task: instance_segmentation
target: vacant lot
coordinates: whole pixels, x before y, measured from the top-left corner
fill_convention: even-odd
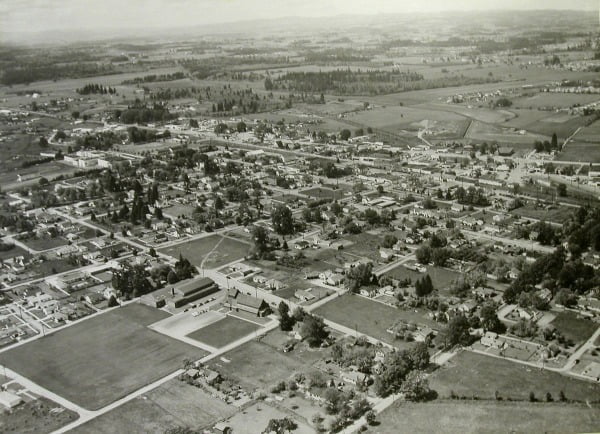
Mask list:
[[[494,399],[495,391],[498,391],[501,397],[528,401],[530,392],[534,392],[537,398],[543,400],[549,391],[556,400],[561,390],[565,393],[567,399],[582,401],[589,400],[598,400],[600,396],[600,385],[571,378],[552,371],[544,370],[489,356],[465,351],[453,358],[437,372],[430,377],[430,385],[442,397],[449,397],[453,390],[457,395],[470,397],[476,396],[482,399]]]
[[[598,324],[593,322],[588,319],[580,318],[573,312],[559,312],[551,323],[551,325],[555,327],[562,333],[565,338],[570,339],[577,343],[583,342],[590,338],[591,336],[599,326]]]
[[[344,197],[344,192],[341,190],[335,190],[327,188],[321,187],[317,187],[301,191],[301,193],[314,198],[318,199],[327,198],[333,200],[338,200]]]
[[[211,254],[204,262],[204,268],[217,268],[228,263],[243,258],[249,251],[251,245],[236,240],[218,235],[213,235],[196,240],[182,243],[174,246],[159,250],[177,259],[180,254],[189,260],[194,266],[200,266],[207,255]]]
[[[395,340],[392,334],[388,333],[386,330],[400,319],[439,328],[437,324],[422,314],[413,310],[407,311],[388,306],[378,302],[370,300],[360,296],[348,294],[337,298],[316,309],[315,313],[335,322],[391,344],[404,346],[405,342]]]
[[[8,250],[6,250],[0,251],[0,260],[4,260],[18,256],[21,256],[27,253],[25,250],[20,247],[16,246],[14,246]]]
[[[227,377],[234,378],[241,382],[242,386],[250,390],[255,389],[269,390],[270,387],[280,381],[289,379],[297,372],[306,372],[309,368],[302,363],[287,356],[281,351],[274,351],[272,347],[256,341],[251,341],[227,353],[223,357],[230,362],[225,362],[221,359],[216,359],[208,363],[212,367]]]
[[[405,433],[460,433],[541,432],[592,432],[598,429],[598,409],[581,405],[565,404],[492,402],[462,401],[435,401],[428,403],[396,403],[380,414],[377,419],[381,424],[368,430],[368,433],[394,434]]]
[[[261,327],[257,324],[230,316],[226,317],[194,332],[186,336],[216,348],[220,348],[248,335]]]
[[[411,270],[402,265],[401,265],[387,272],[386,275],[396,279],[403,279],[410,278],[412,283],[428,274],[430,277],[435,288],[442,291],[448,288],[452,282],[458,278],[461,275],[457,272],[434,266],[426,266],[427,272],[425,273],[421,273],[417,271]]]
[[[164,213],[173,217],[178,218],[182,215],[186,217],[191,217],[195,209],[196,208],[190,205],[177,204],[164,209]]]
[[[216,421],[230,416],[235,412],[235,408],[210,395],[201,389],[187,384],[176,379],[173,379],[158,388],[119,407],[83,425],[73,432],[90,433],[137,433],[164,432],[168,429],[177,426],[185,426],[196,430],[200,430],[211,427]]]
[[[114,310],[84,321],[43,338],[1,354],[0,362],[46,388],[86,408],[98,409],[178,369],[184,358],[199,359],[207,353],[151,330],[146,326],[167,316],[165,312],[138,304],[130,304],[123,308]]]
[[[58,404],[45,398],[41,397],[38,399],[24,403],[9,413],[5,411],[0,418],[0,432],[5,433],[18,433],[23,434],[30,433],[35,434],[50,433],[72,422],[78,418],[77,414],[69,410],[63,408],[61,412],[50,412],[55,408],[62,408]]]
[[[562,223],[568,219],[573,212],[573,209],[566,207],[553,207],[552,209],[548,209],[545,207],[536,207],[533,203],[510,211],[511,214],[552,222]]]

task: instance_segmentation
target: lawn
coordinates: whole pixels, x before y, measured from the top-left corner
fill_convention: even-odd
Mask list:
[[[164,209],[164,213],[173,217],[178,218],[181,216],[191,217],[191,216],[195,209],[193,206],[180,204],[177,204]]]
[[[381,340],[390,344],[404,346],[405,342],[394,339],[393,335],[385,331],[391,326],[399,320],[403,320],[439,328],[439,325],[422,314],[413,310],[402,310],[356,295],[347,294],[333,300],[318,308],[314,313],[322,316],[327,319]]]
[[[573,209],[566,207],[554,207],[551,209],[542,206],[537,208],[533,205],[527,205],[510,211],[511,214],[552,222],[563,223],[573,214]]]
[[[18,246],[14,245],[13,246],[13,247],[8,250],[4,250],[0,251],[0,260],[4,260],[18,256],[21,256],[27,253],[25,250]]]
[[[390,434],[411,433],[493,433],[524,432],[528,433],[539,432],[593,432],[598,430],[598,408],[591,409],[582,405],[564,404],[497,402],[465,401],[449,401],[443,400],[426,403],[417,403],[397,402],[379,415],[377,419],[380,424],[369,429],[368,433]]]
[[[176,426],[184,426],[199,430],[210,427],[220,419],[231,416],[237,410],[219,399],[211,397],[208,393],[197,387],[189,385],[177,379],[173,379],[148,393],[129,402],[89,422],[74,430],[75,433],[140,433],[163,432]]]
[[[85,408],[98,409],[180,368],[183,358],[198,359],[207,354],[196,348],[148,329],[147,325],[169,316],[165,312],[140,304],[130,304],[125,307],[96,316],[37,340],[0,354],[0,362],[44,387]]]
[[[588,319],[580,318],[574,312],[560,312],[550,324],[560,331],[565,338],[573,340],[577,344],[585,341],[591,337],[591,336],[599,326],[598,324],[593,322]]]
[[[210,235],[210,236],[195,240],[160,249],[160,252],[167,254],[177,259],[180,254],[189,260],[194,266],[200,266],[206,255],[211,254],[204,263],[204,268],[216,268],[245,257],[250,248],[249,244],[229,238],[218,235]]]
[[[220,359],[214,359],[207,364],[227,377],[236,378],[246,389],[262,389],[268,391],[270,387],[280,381],[290,379],[296,372],[305,372],[310,369],[302,363],[287,356],[281,351],[274,351],[272,347],[256,341],[251,341],[227,353]],[[230,362],[225,362],[223,358]]]
[[[481,399],[494,399],[495,391],[498,391],[501,397],[528,401],[530,391],[539,399],[545,399],[546,393],[550,392],[556,400],[561,390],[565,393],[567,399],[582,401],[589,400],[598,400],[600,396],[600,385],[568,377],[555,372],[529,366],[489,356],[464,351],[453,358],[438,371],[430,377],[430,386],[437,391],[440,397],[449,397],[452,390],[459,396],[471,397],[475,395]]]
[[[54,238],[47,238],[31,239],[23,240],[22,242],[29,247],[37,251],[42,251],[55,248],[66,245],[68,244],[68,240],[64,238],[60,237]]]
[[[39,434],[50,433],[76,420],[78,416],[75,412],[63,408],[56,403],[45,398],[41,397],[37,399],[23,404],[10,412],[4,412],[0,418],[0,432],[5,433],[14,433],[27,434],[25,433]],[[50,412],[55,408],[62,408],[62,412]]]
[[[246,433],[251,434],[263,432],[271,419],[281,419],[285,417],[290,417],[288,412],[262,402],[258,402],[246,408],[242,412],[238,413],[227,421],[227,425],[231,426],[233,433]],[[299,425],[293,431],[294,434],[311,434],[315,432],[306,422],[294,417],[291,418]]]
[[[259,329],[259,325],[232,316],[228,316],[196,331],[186,336],[216,348],[220,348],[248,335]]]

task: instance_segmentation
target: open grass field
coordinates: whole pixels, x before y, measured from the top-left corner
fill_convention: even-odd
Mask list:
[[[510,214],[542,220],[549,222],[563,223],[568,219],[573,212],[573,208],[556,206],[552,209],[548,209],[545,207],[535,207],[535,204],[529,204],[511,211]]]
[[[600,142],[600,120],[596,120],[595,122],[590,125],[585,127],[581,130],[580,130],[576,136],[577,140],[584,141],[596,142],[596,143]]]
[[[556,372],[541,369],[489,356],[464,351],[453,358],[429,378],[431,387],[443,398],[450,397],[452,390],[459,396],[476,396],[480,399],[494,399],[495,391],[498,391],[501,397],[517,400],[529,400],[529,392],[533,392],[538,399],[543,400],[548,392],[556,399],[562,389],[567,399],[580,401],[600,399],[600,385],[562,375]]]
[[[598,143],[582,142],[578,141],[574,141],[568,143],[558,155],[556,158],[559,160],[579,162],[583,162],[600,163],[600,147]]]
[[[214,398],[200,388],[186,384],[177,379],[173,379],[141,397],[137,398],[77,428],[72,432],[79,433],[96,433],[100,434],[127,433],[160,433],[177,426],[185,426],[195,430],[210,428],[216,421],[231,416],[237,410],[219,399]]]
[[[44,387],[86,408],[98,409],[178,369],[184,358],[198,359],[205,355],[203,351],[148,329],[148,325],[166,317],[165,312],[140,304],[132,304],[99,315],[27,344],[0,354],[0,362]]]
[[[422,314],[413,310],[408,311],[402,310],[356,295],[347,294],[330,301],[317,309],[313,312],[327,319],[363,333],[393,345],[405,346],[405,342],[395,340],[393,335],[385,331],[399,319],[439,328],[439,325]]]
[[[281,419],[285,417],[289,417],[289,413],[263,402],[258,402],[233,416],[227,423],[232,428],[232,432],[237,433],[260,433],[264,431],[271,419]],[[313,428],[297,418],[292,417],[298,426],[293,432],[295,434],[311,434],[315,432]]]
[[[79,416],[74,412],[63,408],[61,412],[57,413],[49,412],[54,408],[61,408],[61,406],[45,398],[41,397],[36,400],[24,403],[10,412],[4,412],[0,418],[0,432],[4,433],[35,434],[41,434],[50,433],[76,420]]]
[[[261,327],[257,324],[230,316],[226,317],[207,326],[197,330],[186,336],[216,348],[220,348],[229,344],[252,333]]]
[[[580,318],[579,319],[576,313],[564,311],[557,314],[555,318],[550,324],[562,333],[567,339],[571,339],[576,343],[583,342],[590,338],[595,331],[599,326],[598,324],[588,319]]]
[[[344,192],[341,190],[335,190],[323,187],[315,187],[317,188],[306,189],[308,190],[301,191],[301,193],[314,198],[317,199],[327,198],[333,200],[338,200],[344,197]]]
[[[217,268],[230,262],[243,258],[248,252],[250,248],[249,244],[229,238],[218,235],[210,235],[210,236],[195,240],[160,249],[160,251],[173,257],[178,258],[180,254],[189,260],[194,266],[200,266],[207,255],[210,254],[204,263],[204,268]]]
[[[15,246],[8,250],[0,251],[0,260],[4,260],[18,256],[25,255],[26,251],[20,247],[15,245]]]
[[[550,137],[526,132],[522,134],[518,131],[508,128],[484,123],[474,120],[464,138],[475,140],[482,140],[490,142],[506,143],[512,146],[530,146],[533,150],[533,143],[537,140],[549,140]]]
[[[377,419],[381,424],[369,428],[366,432],[374,434],[427,433],[445,433],[449,434],[519,432],[525,433],[544,432],[595,432],[598,428],[598,408],[592,408],[582,405],[550,403],[524,403],[439,400],[427,403],[415,403],[397,402],[379,415]]]
[[[173,216],[177,218],[182,215],[187,217],[191,217],[195,209],[196,208],[190,205],[177,204],[164,209],[164,213],[168,215]]]
[[[37,251],[42,251],[55,248],[66,245],[70,242],[66,238],[60,237],[55,238],[40,238],[24,240],[22,242],[27,246]]]
[[[411,270],[402,265],[401,265],[384,274],[396,279],[403,279],[410,278],[413,283],[428,274],[432,280],[435,289],[442,291],[447,289],[453,281],[461,275],[457,272],[434,266],[426,266],[427,272],[423,273]]]
[[[242,386],[250,390],[257,389],[269,390],[270,387],[280,381],[290,379],[296,372],[305,372],[310,368],[299,361],[286,356],[282,351],[274,351],[272,347],[253,340],[227,353],[222,357],[230,361],[225,363],[222,359],[214,359],[207,364],[227,377],[238,379]]]

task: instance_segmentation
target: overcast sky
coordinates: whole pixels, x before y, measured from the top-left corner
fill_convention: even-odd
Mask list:
[[[108,28],[161,27],[188,26],[224,22],[293,16],[329,16],[343,14],[367,14],[440,11],[447,10],[532,9],[578,9],[597,10],[600,0],[0,0],[0,40],[2,33],[29,32],[40,32],[48,30],[75,30]]]

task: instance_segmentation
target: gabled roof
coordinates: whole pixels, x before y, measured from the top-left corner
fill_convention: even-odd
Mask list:
[[[262,298],[258,298],[250,296],[243,294],[240,293],[237,297],[237,303],[240,304],[257,309],[258,309],[263,305],[264,301]]]

